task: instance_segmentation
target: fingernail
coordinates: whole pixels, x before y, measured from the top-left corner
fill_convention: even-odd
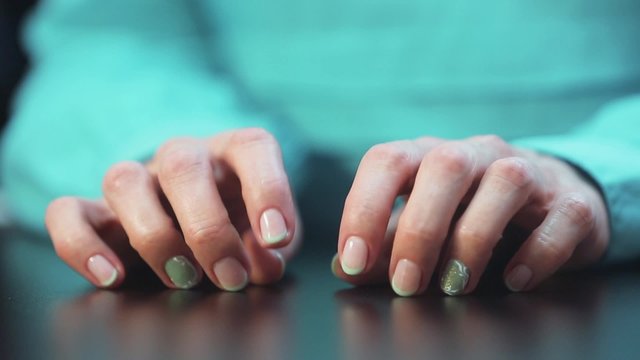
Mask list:
[[[506,285],[511,291],[516,292],[523,290],[527,286],[533,275],[532,270],[525,265],[520,264],[512,269],[506,277],[505,282]]]
[[[282,267],[282,274],[283,276],[286,270],[286,260],[285,260],[283,255],[279,251],[275,250],[270,251],[276,256],[281,263]]]
[[[419,288],[422,276],[420,268],[413,262],[407,259],[401,259],[397,265],[392,280],[392,288],[399,296],[410,296],[415,294]]]
[[[108,287],[112,285],[116,280],[118,276],[118,273],[116,269],[104,256],[100,255],[94,255],[88,259],[87,264],[88,269],[91,273],[98,281],[102,287]]]
[[[283,240],[288,236],[288,232],[284,218],[278,210],[274,209],[269,209],[262,214],[260,222],[261,230],[262,237],[265,242],[269,244],[274,244],[279,242]]]
[[[176,256],[169,259],[165,264],[164,268],[172,283],[177,287],[183,289],[188,289],[196,285],[199,281],[199,273],[192,263],[184,256]]]
[[[366,266],[368,254],[367,246],[364,240],[360,237],[352,236],[346,242],[341,258],[341,267],[344,272],[349,275],[356,275],[361,273]]]
[[[332,259],[331,262],[331,270],[334,276],[337,276],[337,271],[338,263],[339,259],[338,254],[335,254]]]
[[[459,260],[453,259],[448,262],[441,279],[441,288],[443,292],[449,295],[460,295],[465,289],[469,279],[469,270],[466,265]]]
[[[248,284],[248,276],[247,272],[242,265],[236,258],[228,257],[218,261],[214,265],[213,270],[222,288],[228,291],[237,291],[242,289]]]

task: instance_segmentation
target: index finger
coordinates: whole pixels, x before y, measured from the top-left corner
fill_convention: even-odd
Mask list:
[[[363,158],[357,172],[351,189],[346,200],[341,222],[338,249],[342,270],[348,275],[353,276],[366,273],[373,268],[380,255],[386,230],[396,198],[409,188],[422,159],[425,153],[442,141],[434,138],[422,138],[415,141],[399,141],[373,146]]]

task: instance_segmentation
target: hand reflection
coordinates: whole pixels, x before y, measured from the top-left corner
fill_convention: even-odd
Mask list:
[[[105,358],[135,358],[144,359],[187,358],[282,359],[290,343],[292,328],[287,310],[293,283],[287,280],[278,287],[252,287],[241,293],[185,291],[173,290],[151,293],[95,291],[57,307],[54,316],[53,342],[57,353],[55,358],[91,358],[95,354],[106,354]]]
[[[522,294],[512,294],[455,298],[432,294],[415,298],[398,298],[385,288],[356,288],[336,292],[342,333],[344,357],[348,359],[387,359],[391,357],[401,359],[434,358],[455,358],[494,359],[502,354],[522,355],[534,358],[541,357],[551,351],[556,354],[583,354],[586,359],[593,354],[598,325],[593,323],[601,321],[600,313],[604,292],[604,282],[586,280],[575,275],[566,275],[544,285],[536,293]]]

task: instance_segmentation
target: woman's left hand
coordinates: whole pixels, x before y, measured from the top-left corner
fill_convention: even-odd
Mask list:
[[[419,294],[425,290],[438,264],[443,264],[440,288],[449,295],[467,294],[474,291],[499,241],[506,227],[512,223],[530,231],[530,235],[510,260],[504,272],[505,284],[513,291],[531,290],[562,267],[581,267],[596,262],[606,250],[609,240],[608,214],[604,201],[596,186],[564,161],[515,147],[495,136],[480,136],[457,141],[428,138],[375,145],[363,157],[345,204],[340,230],[337,260],[341,266],[333,266],[337,276],[354,284],[376,282],[388,278],[395,292],[403,297]],[[391,221],[395,199],[400,196],[408,197],[397,221]]]

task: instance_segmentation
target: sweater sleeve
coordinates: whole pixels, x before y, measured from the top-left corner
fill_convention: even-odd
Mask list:
[[[280,120],[252,111],[221,72],[213,70],[214,55],[207,51],[205,38],[198,28],[188,1],[157,0],[88,0],[84,1],[44,0],[27,25],[25,42],[32,59],[32,69],[14,101],[13,113],[2,140],[1,166],[2,186],[14,220],[35,230],[44,230],[43,222],[45,207],[54,198],[63,195],[94,197],[100,196],[102,178],[109,166],[118,160],[147,160],[159,145],[171,137],[182,136],[209,136],[221,131],[240,127],[259,126],[272,131],[281,142],[288,169],[291,173],[301,163],[302,153],[290,128]]]
[[[640,95],[618,101],[605,107],[590,121],[566,135],[536,137],[517,140],[515,144],[559,157],[568,161],[585,171],[599,186],[604,196],[610,216],[611,236],[610,245],[603,261],[611,263],[640,258],[640,172]]]

